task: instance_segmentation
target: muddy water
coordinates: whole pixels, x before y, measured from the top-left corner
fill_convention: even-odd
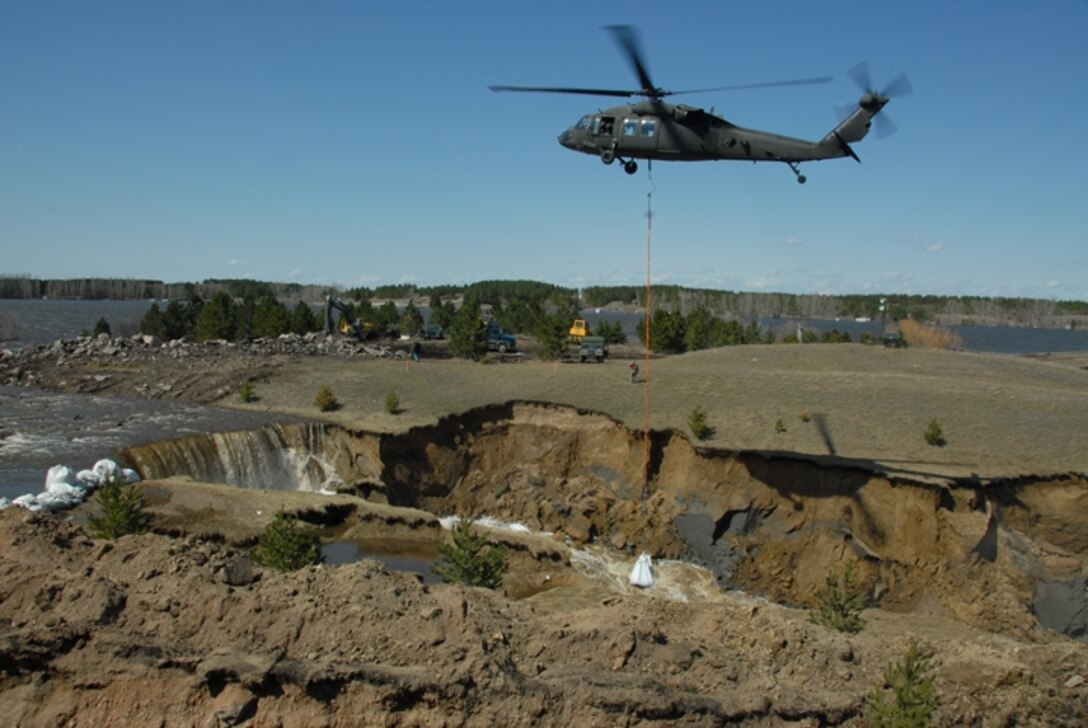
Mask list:
[[[382,562],[389,570],[415,573],[419,574],[424,584],[435,584],[442,583],[442,579],[433,573],[432,568],[437,558],[437,548],[426,550],[419,543],[394,539],[382,539],[380,540],[334,540],[324,544],[321,550],[327,563],[334,566],[357,562],[364,559],[372,559]]]
[[[173,401],[137,399],[76,394],[62,394],[18,387],[0,386],[0,497],[12,498],[41,491],[48,468],[60,464],[78,470],[89,468],[100,458],[124,460],[123,449],[143,444],[212,432],[251,430],[274,421],[299,421],[294,418],[210,407]]]

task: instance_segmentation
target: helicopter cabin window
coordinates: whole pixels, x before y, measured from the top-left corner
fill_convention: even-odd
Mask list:
[[[599,117],[593,117],[592,124],[591,133],[595,135],[599,135],[612,136],[614,125],[614,117],[608,116],[601,116]]]
[[[637,119],[625,119],[623,125],[623,137],[630,137],[637,136],[639,124]]]
[[[653,137],[656,130],[656,120],[648,119],[641,122],[641,135],[645,137]]]

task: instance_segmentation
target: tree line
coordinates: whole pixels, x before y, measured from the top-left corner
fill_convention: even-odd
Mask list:
[[[689,288],[672,285],[657,285],[651,291],[653,305],[685,314],[703,306],[714,315],[728,319],[804,318],[809,319],[862,318],[896,320],[910,319],[922,322],[938,322],[948,325],[969,324],[1000,325],[1062,326],[1088,315],[1088,301],[993,297],[896,294],[858,294],[836,295],[740,292]],[[616,303],[631,307],[645,307],[646,289],[640,286],[585,287],[581,292],[584,305],[591,308],[601,307]]]
[[[300,301],[291,309],[274,295],[266,294],[258,298],[253,295],[246,295],[239,301],[225,291],[220,291],[207,300],[195,294],[184,300],[171,300],[163,308],[155,301],[140,321],[140,332],[163,340],[190,339],[200,342],[223,339],[233,341],[262,337],[275,337],[287,333],[304,334],[322,329],[324,324],[309,305]]]
[[[188,282],[168,283],[159,280],[90,278],[72,279],[38,279],[27,276],[0,276],[0,299],[39,299],[43,298],[74,300],[187,300],[197,297],[208,300],[221,291],[237,298],[248,296],[260,297],[269,294],[289,302],[322,300],[330,288],[326,286],[264,282],[245,279],[207,279],[199,283]]]
[[[390,299],[444,303],[474,297],[512,332],[529,332],[544,312],[597,308],[617,303],[628,308],[644,307],[646,292],[643,286],[591,286],[580,290],[529,280],[487,280],[464,285],[421,286],[402,284],[340,289],[336,287],[235,279],[207,279],[198,283],[166,283],[156,280],[132,279],[38,279],[27,276],[0,276],[0,298],[110,299],[209,300],[222,291],[238,299],[272,295],[289,304],[300,302],[319,303],[330,293],[358,301]],[[895,294],[858,294],[836,295],[738,292],[658,284],[651,289],[654,306],[686,315],[701,307],[721,319],[805,318],[810,319],[860,318],[936,322],[946,325],[965,324],[1045,326],[1081,325],[1088,314],[1088,302],[1024,298]]]

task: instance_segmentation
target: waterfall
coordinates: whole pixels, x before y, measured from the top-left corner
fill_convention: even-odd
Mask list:
[[[329,443],[324,425],[313,423],[284,424],[275,422],[257,429],[231,432],[204,433],[129,448],[125,455],[144,479],[159,479],[175,476],[187,476],[197,481],[257,489],[316,491],[331,489],[342,482],[326,451]]]

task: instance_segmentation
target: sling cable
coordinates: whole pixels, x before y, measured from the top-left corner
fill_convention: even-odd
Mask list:
[[[651,396],[651,320],[652,316],[651,301],[651,254],[652,232],[652,196],[655,189],[652,176],[652,160],[647,160],[649,188],[647,198],[646,275],[645,310],[645,340],[644,363],[645,370],[644,391],[643,422],[643,483],[642,496],[643,502],[648,498],[650,487],[650,466],[651,444],[650,416]]]

